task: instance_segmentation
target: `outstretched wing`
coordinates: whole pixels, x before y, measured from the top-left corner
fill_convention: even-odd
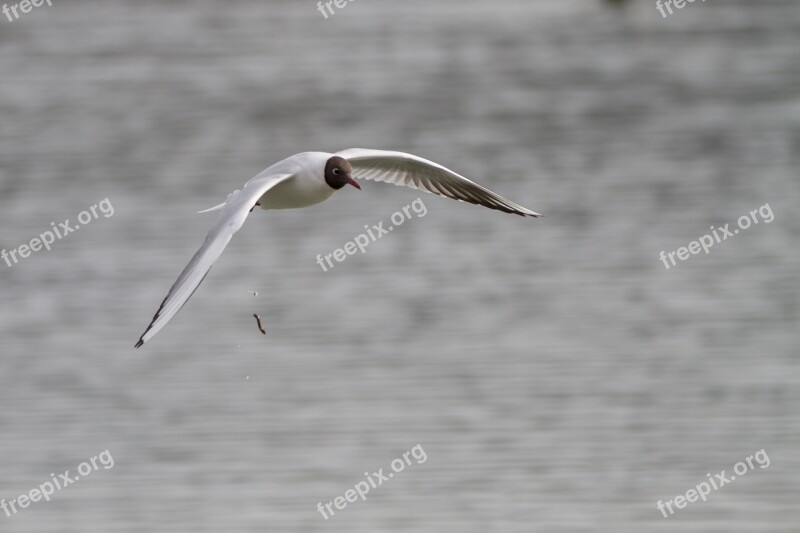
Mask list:
[[[385,182],[421,190],[457,200],[523,216],[538,217],[542,216],[493,192],[434,162],[410,154],[399,152],[354,148],[339,152],[335,155],[348,159],[353,168],[352,175],[356,178]]]
[[[162,329],[190,298],[202,282],[213,264],[222,253],[234,234],[241,228],[249,213],[261,197],[269,190],[278,184],[292,178],[293,174],[272,174],[250,180],[241,191],[237,190],[228,196],[222,212],[207,236],[203,244],[189,262],[173,285],[147,328],[134,347],[140,347]]]

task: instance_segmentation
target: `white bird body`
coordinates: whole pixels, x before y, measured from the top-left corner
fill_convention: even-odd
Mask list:
[[[256,207],[268,210],[306,207],[325,201],[347,184],[362,188],[352,177],[404,186],[522,216],[539,217],[540,215],[504,198],[434,162],[407,153],[365,149],[349,149],[334,154],[322,152],[305,152],[293,155],[269,167],[247,182],[243,188],[230,194],[224,203],[201,212],[223,210],[201,246],[175,282],[136,346],[140,347],[162,329],[188,300],[203,280],[234,234],[240,229],[250,212]]]
[[[261,208],[266,210],[275,209],[286,209],[307,207],[325,201],[337,191],[326,184],[324,172],[326,162],[334,155],[322,152],[304,152],[290,157],[264,171],[264,173],[287,173],[293,166],[295,178],[280,183],[263,195],[258,202]]]

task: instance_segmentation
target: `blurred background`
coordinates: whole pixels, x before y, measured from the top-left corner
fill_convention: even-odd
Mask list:
[[[0,247],[11,250],[108,197],[115,210],[9,267],[0,261],[0,497],[10,500],[107,449],[116,463],[9,517],[0,514],[0,530],[10,532],[444,532],[733,532],[796,532],[800,479],[799,309],[800,5],[794,0],[708,0],[662,18],[653,1],[527,0],[354,1],[325,20],[313,0],[256,1],[54,0],[12,22],[0,17]],[[352,147],[401,149],[436,161],[545,216],[534,221],[370,181],[307,210],[253,213],[186,308],[140,351],[132,347],[216,217],[194,212],[216,204],[265,167],[296,152]],[[763,448],[772,462],[665,519],[655,507]],[[420,197],[429,211],[324,273],[315,261]],[[775,217],[667,270],[658,255],[676,249],[768,202]],[[326,521],[316,510],[419,443],[428,456]],[[268,335],[259,333],[252,313],[260,314]]]

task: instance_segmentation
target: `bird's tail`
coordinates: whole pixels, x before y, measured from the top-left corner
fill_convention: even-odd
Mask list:
[[[226,202],[224,202],[218,205],[201,211],[198,211],[198,214],[201,214],[210,212],[220,210],[224,208],[226,204]]]

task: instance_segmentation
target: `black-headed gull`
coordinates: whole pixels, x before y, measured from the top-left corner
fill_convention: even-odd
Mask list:
[[[203,212],[223,210],[208,234],[203,244],[172,286],[151,322],[134,347],[140,347],[164,327],[189,299],[201,283],[232,237],[241,227],[250,212],[256,207],[267,209],[300,208],[320,203],[348,184],[360,189],[354,178],[385,182],[421,190],[454,199],[522,216],[539,217],[539,214],[508,200],[436,163],[410,154],[400,152],[355,148],[336,153],[308,152],[296,154],[269,167],[246,183],[243,188],[228,195],[226,202]]]

